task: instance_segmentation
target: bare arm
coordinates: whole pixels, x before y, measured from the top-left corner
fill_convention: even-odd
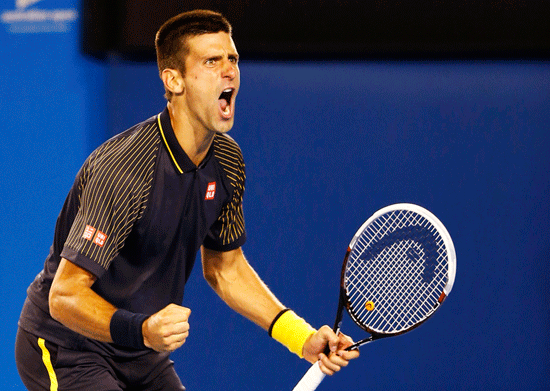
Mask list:
[[[91,288],[96,279],[94,275],[65,259],[62,259],[57,271],[50,290],[49,299],[50,313],[53,318],[72,330],[90,338],[105,342],[112,342],[109,328],[111,317],[117,309],[97,294]]]
[[[97,294],[91,288],[96,279],[94,275],[65,259],[62,259],[57,271],[50,290],[49,301],[50,312],[52,317],[72,330],[89,338],[109,343],[113,342],[110,331],[110,325],[111,319],[117,308]],[[157,351],[173,351],[184,344],[189,332],[188,318],[190,314],[190,310],[175,304],[171,304],[145,320],[142,326],[144,345]]]
[[[278,313],[285,308],[263,282],[245,258],[241,248],[227,252],[219,252],[202,247],[201,251],[204,277],[220,297],[234,310],[268,331],[270,324]]]
[[[268,330],[276,315],[285,308],[276,298],[262,281],[246,260],[240,248],[226,253],[217,252],[203,247],[202,252],[203,272],[206,279],[219,296],[234,310],[265,329]],[[314,334],[309,337],[305,343],[303,349],[304,358],[312,363],[320,359],[320,368],[324,373],[331,375],[348,365],[349,361],[359,356],[358,350],[348,352],[344,349],[352,344],[351,339],[343,334],[336,335],[329,326],[323,326]],[[332,353],[327,357],[323,352],[328,342]]]

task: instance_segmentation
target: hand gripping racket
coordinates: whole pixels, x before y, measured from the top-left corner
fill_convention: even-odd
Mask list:
[[[352,319],[359,327],[368,332],[370,336],[350,346],[348,350],[355,349],[362,345],[382,338],[399,335],[414,329],[433,315],[451,291],[456,276],[456,256],[452,239],[443,224],[429,211],[417,205],[411,204],[394,204],[379,210],[364,223],[356,233],[350,243],[344,259],[341,275],[340,295],[334,328],[335,333],[339,332],[342,322],[343,308],[345,308]],[[314,391],[325,376],[316,362],[308,371],[292,391]]]

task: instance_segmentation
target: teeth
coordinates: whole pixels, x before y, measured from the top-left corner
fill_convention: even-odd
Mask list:
[[[220,104],[220,108],[221,108],[224,115],[229,116],[231,113],[231,98],[234,91],[234,88],[229,87],[224,90],[223,90],[222,94],[221,94],[219,99],[221,100]]]
[[[228,88],[224,90],[223,91],[220,96],[219,99],[225,99],[228,101],[230,100],[234,90],[233,88]]]

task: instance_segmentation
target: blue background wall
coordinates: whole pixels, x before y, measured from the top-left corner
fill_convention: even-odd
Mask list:
[[[550,63],[517,61],[391,62],[250,62],[243,58],[236,124],[231,134],[242,147],[247,165],[246,219],[249,239],[244,249],[252,265],[281,300],[316,326],[333,322],[340,264],[349,240],[364,220],[378,208],[394,202],[415,202],[431,210],[444,222],[454,240],[458,259],[457,281],[449,298],[434,318],[410,334],[364,346],[361,357],[342,373],[323,382],[320,391],[354,386],[376,390],[476,389],[541,390],[550,388],[550,353],[547,267],[549,258],[550,124]],[[76,172],[88,153],[104,139],[163,109],[162,87],[154,64],[129,63],[113,58],[99,64],[78,54],[78,20],[65,22],[65,28],[41,25],[42,32],[20,32],[24,26],[3,22],[0,31],[0,111],[2,118],[0,217],[5,250],[0,265],[0,291],[5,303],[1,342],[5,360],[0,389],[23,389],[12,358],[17,319],[27,286],[41,267],[51,242],[56,217]],[[229,310],[206,285],[197,266],[192,275],[183,304],[192,309],[190,339],[172,356],[188,390],[290,390],[309,366],[269,339],[265,332]],[[75,0],[44,0],[29,9],[76,9]],[[344,331],[359,340],[363,333],[345,318]],[[11,2],[0,11],[16,9]]]

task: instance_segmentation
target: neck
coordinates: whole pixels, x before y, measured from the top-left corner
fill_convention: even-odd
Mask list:
[[[194,126],[189,120],[187,116],[181,114],[177,106],[173,102],[168,102],[168,109],[170,116],[171,124],[179,144],[193,163],[198,167],[206,156],[216,133],[208,131],[199,126]]]

